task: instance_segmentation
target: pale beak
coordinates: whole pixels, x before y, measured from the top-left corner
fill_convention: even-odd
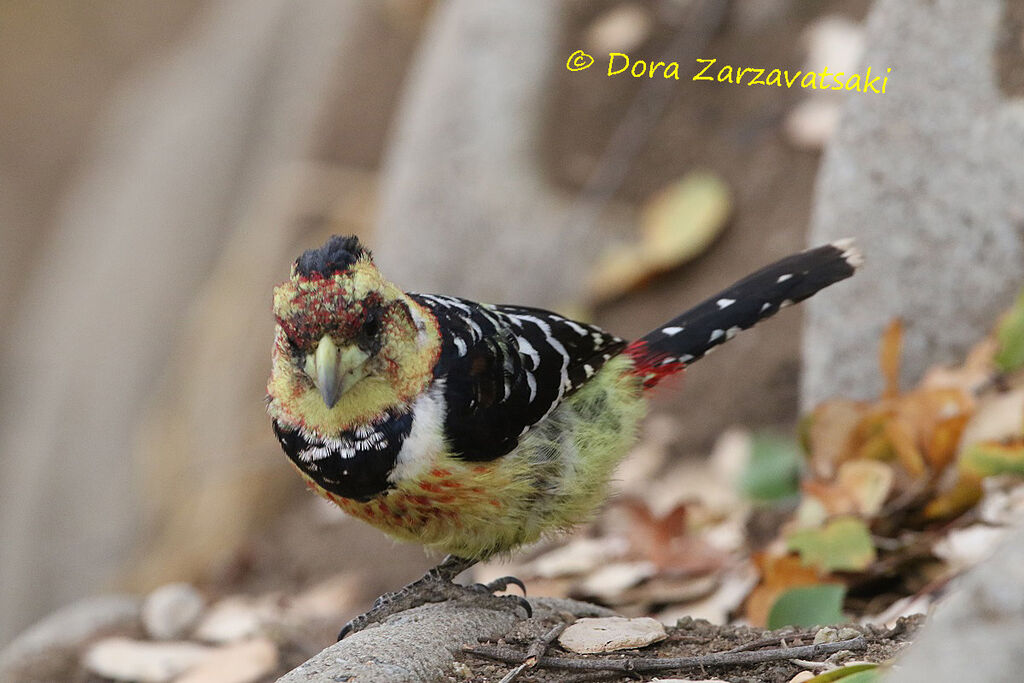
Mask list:
[[[306,357],[305,370],[319,390],[328,409],[334,406],[342,395],[348,391],[368,374],[366,363],[370,355],[353,345],[339,348],[328,334],[319,341],[315,353]]]

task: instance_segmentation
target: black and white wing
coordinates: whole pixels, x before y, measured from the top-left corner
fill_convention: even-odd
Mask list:
[[[625,345],[623,340],[593,326],[578,323],[548,311],[520,306],[486,305],[447,296],[409,294],[412,298],[434,314],[442,331],[442,347],[434,375],[436,382],[443,382],[446,407],[445,431],[450,447],[468,461],[486,461],[502,456],[515,448],[521,436],[551,413],[556,407],[595,374],[607,360],[621,352]]]

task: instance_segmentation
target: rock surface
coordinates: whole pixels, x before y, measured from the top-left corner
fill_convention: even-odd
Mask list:
[[[325,681],[345,681],[349,683],[368,683],[387,680],[391,683],[423,683],[437,680],[439,672],[449,670],[455,661],[452,650],[481,639],[501,637],[508,633],[519,618],[511,612],[501,611],[445,603],[426,605],[391,617],[381,625],[359,632],[328,648],[279,679],[279,683],[305,683]],[[583,616],[605,616],[613,613],[602,608],[574,601],[541,598],[532,600],[535,616],[541,618],[554,612],[565,611]]]
[[[548,186],[539,166],[542,122],[556,65],[563,66],[565,57],[554,54],[564,17],[562,4],[533,0],[504,0],[482,3],[471,0],[454,0],[437,6],[407,79],[408,89],[398,115],[382,182],[380,226],[373,249],[378,263],[388,276],[411,290],[451,293],[482,301],[511,302],[552,307],[582,294],[589,266],[625,220],[577,220],[572,212],[580,208]]]
[[[932,683],[936,681],[984,681],[988,683],[1014,683],[1021,680],[1021,672],[1024,668],[1024,649],[1021,645],[1024,628],[1024,529],[1017,529],[991,559],[977,567],[954,585],[954,589],[923,630],[921,636],[886,679],[887,683]]]
[[[810,240],[816,244],[849,235],[857,237],[867,260],[862,273],[808,303],[802,402],[806,407],[836,394],[862,399],[876,395],[882,386],[875,357],[881,330],[894,315],[907,321],[903,381],[915,382],[929,365],[957,361],[1012,301],[1024,278],[1024,109],[1020,105],[1020,86],[1007,79],[1021,70],[1019,4],[990,0],[879,0],[868,17],[863,67],[871,66],[875,75],[891,68],[885,94],[849,93],[840,127],[822,162]],[[1002,30],[1018,32],[1004,41]]]

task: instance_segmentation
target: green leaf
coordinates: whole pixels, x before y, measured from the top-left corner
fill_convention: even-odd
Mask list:
[[[842,683],[876,683],[881,680],[881,674],[877,667],[875,668],[856,672],[841,679]]]
[[[774,629],[789,626],[797,626],[808,627],[840,623],[845,620],[841,608],[846,591],[845,586],[838,584],[824,584],[813,586],[805,586],[789,589],[778,597],[769,613],[767,628]]]
[[[994,359],[997,367],[1004,372],[1010,372],[1024,366],[1024,293],[1023,291],[1014,306],[1003,320],[998,329],[996,335],[1000,347]]]
[[[989,442],[981,442],[973,444],[965,449],[960,459],[960,467],[966,471],[981,477],[1004,474],[1024,475],[1024,441],[1017,441],[1013,443],[1005,444]]]
[[[843,683],[873,683],[879,679],[878,665],[873,663],[863,663],[847,666],[820,674],[806,681],[805,683],[831,683],[835,681],[843,681]]]
[[[754,435],[750,460],[739,481],[740,491],[747,497],[758,502],[771,502],[797,496],[799,489],[799,481],[802,458],[797,444],[788,439],[766,434]]]
[[[844,516],[835,519],[818,529],[804,529],[793,532],[788,539],[788,548],[799,553],[804,564],[816,567],[825,572],[838,571],[859,571],[865,569],[875,561],[876,553],[868,528],[862,520],[856,517]]]

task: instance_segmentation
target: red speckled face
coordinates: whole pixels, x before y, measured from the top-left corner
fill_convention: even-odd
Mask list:
[[[275,298],[275,317],[289,340],[297,350],[307,353],[313,349],[319,339],[328,334],[340,342],[359,341],[361,337],[377,337],[386,311],[380,292],[370,292],[361,299],[353,300],[348,287],[350,283],[340,278],[326,278],[318,275],[311,278],[301,277],[279,286]]]

